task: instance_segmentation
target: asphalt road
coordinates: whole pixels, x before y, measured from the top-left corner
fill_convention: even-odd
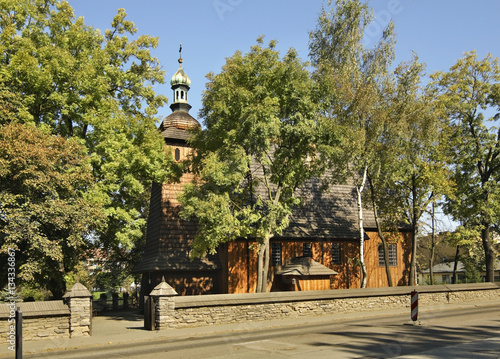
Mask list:
[[[419,358],[500,358],[500,302],[498,305],[455,310],[445,310],[423,313],[420,317],[420,324],[414,325],[408,320],[408,315],[399,315],[349,320],[261,330],[243,324],[236,331],[201,337],[156,340],[143,343],[132,342],[124,345],[72,350],[68,352],[60,353],[55,352],[36,357],[77,359],[96,358],[180,358],[184,359],[195,358],[211,359],[216,358],[388,358],[396,357]]]

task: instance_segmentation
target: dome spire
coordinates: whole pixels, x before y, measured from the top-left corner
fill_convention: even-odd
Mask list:
[[[188,112],[191,107],[188,103],[188,92],[190,87],[191,81],[184,71],[182,67],[183,60],[182,57],[182,44],[180,44],[179,49],[179,57],[178,59],[179,67],[177,71],[173,76],[170,81],[171,87],[173,91],[173,101],[170,107],[173,112],[180,111]]]
[[[173,93],[173,100],[170,106],[172,113],[163,120],[160,129],[166,140],[171,141],[186,141],[189,136],[189,132],[186,130],[193,128],[200,128],[199,122],[188,113],[191,107],[188,102],[188,92],[190,88],[191,81],[182,68],[182,43],[179,47],[179,67],[177,71],[173,76],[170,82]]]

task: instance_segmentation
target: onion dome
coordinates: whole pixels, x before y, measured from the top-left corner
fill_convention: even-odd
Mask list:
[[[172,77],[170,82],[171,86],[180,85],[190,86],[191,82],[190,78],[187,76],[182,67],[182,58],[179,58],[178,63],[179,61],[179,68],[175,74]]]
[[[183,57],[179,56],[179,68],[170,81],[173,92],[173,101],[170,107],[172,111],[172,114],[165,118],[160,126],[163,136],[167,139],[183,140],[184,142],[189,136],[189,130],[192,129],[201,127],[198,121],[189,114],[191,107],[188,102],[188,92],[191,81],[182,68]],[[179,54],[181,52],[182,46],[179,51]]]

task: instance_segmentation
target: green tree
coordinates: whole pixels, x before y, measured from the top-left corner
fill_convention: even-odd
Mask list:
[[[313,85],[306,67],[292,48],[281,60],[272,40],[267,47],[262,47],[264,37],[260,37],[248,53],[237,52],[227,60],[220,73],[207,75],[209,80],[203,99],[203,106],[200,112],[206,129],[197,132],[191,142],[194,149],[193,169],[197,175],[196,183],[186,187],[180,199],[183,206],[182,214],[185,218],[193,216],[198,219],[199,231],[193,245],[193,255],[202,255],[208,252],[215,252],[219,244],[241,237],[255,239],[258,244],[257,292],[266,291],[269,262],[269,239],[281,233],[288,225],[292,207],[301,201],[295,195],[295,190],[311,176],[315,154],[313,143],[315,128],[315,106],[311,97]]]
[[[454,170],[453,177],[457,184],[455,196],[447,199],[446,210],[457,221],[461,222],[470,230],[479,230],[485,255],[486,273],[486,281],[494,281],[495,252],[491,240],[491,232],[499,222],[500,204],[500,131],[498,127],[500,98],[500,70],[497,59],[488,54],[483,60],[479,60],[474,51],[465,54],[448,72],[438,72],[432,75],[442,118],[448,122],[451,130],[450,151]]]
[[[420,223],[424,214],[428,211],[430,205],[450,192],[452,184],[449,179],[449,172],[444,149],[448,140],[447,133],[443,124],[436,115],[432,98],[422,87],[421,82],[424,66],[418,62],[418,58],[415,56],[410,62],[399,65],[395,71],[396,77],[396,84],[394,93],[390,95],[389,120],[391,124],[391,134],[388,138],[392,145],[386,148],[390,153],[391,159],[384,164],[389,181],[383,187],[382,199],[384,216],[391,219],[393,224],[404,222],[410,225],[412,232],[412,246],[409,279],[410,286],[416,284],[416,273],[417,239],[420,233]]]
[[[314,77],[319,87],[319,99],[323,112],[321,128],[326,132],[322,137],[327,140],[320,149],[333,171],[343,171],[348,168],[349,177],[354,178],[357,194],[360,237],[360,248],[361,286],[366,287],[367,272],[364,260],[364,243],[363,204],[362,195],[366,185],[366,180],[372,164],[377,158],[377,147],[384,121],[382,116],[383,94],[389,78],[388,70],[394,56],[394,38],[392,21],[384,30],[380,39],[373,48],[367,48],[364,44],[366,29],[373,19],[373,12],[369,7],[358,0],[337,0],[332,7],[333,0],[328,2],[329,9],[323,8],[318,20],[317,29],[310,33],[310,57],[315,68]],[[339,139],[331,136],[334,131],[346,135],[345,140],[339,143]]]
[[[158,62],[149,51],[158,45],[158,39],[147,35],[137,35],[137,30],[132,22],[126,19],[126,12],[120,8],[105,33],[85,24],[82,17],[76,18],[68,2],[52,0],[0,0],[0,119],[3,123],[15,120],[3,115],[2,111],[13,98],[17,99],[15,121],[49,128],[52,133],[68,138],[77,138],[82,140],[91,156],[92,166],[97,185],[93,194],[103,205],[107,223],[95,237],[106,248],[131,248],[144,235],[150,187],[153,180],[161,183],[170,173],[170,159],[163,150],[163,140],[157,130],[155,115],[158,108],[166,102],[166,97],[154,94],[153,85],[164,81],[164,74]]]
[[[20,285],[24,282],[32,285],[37,284],[44,286],[50,290],[55,298],[61,298],[66,290],[64,276],[75,268],[85,251],[91,244],[92,231],[98,230],[102,220],[100,203],[95,201],[92,195],[95,185],[89,158],[84,147],[75,139],[67,140],[61,136],[50,135],[34,126],[17,124],[8,124],[0,127],[0,225],[1,253],[5,256],[9,249],[15,250],[16,276],[21,281],[15,284]]]

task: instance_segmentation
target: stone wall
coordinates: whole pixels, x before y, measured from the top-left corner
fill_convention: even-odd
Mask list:
[[[261,321],[273,319],[292,318],[327,314],[361,312],[388,309],[401,309],[410,307],[410,292],[415,289],[419,294],[419,307],[422,308],[451,303],[470,302],[500,298],[500,285],[493,283],[482,283],[478,284],[383,288],[320,291],[298,292],[287,292],[255,293],[231,295],[212,295],[175,298],[175,309],[166,311],[161,314],[162,322],[158,330],[166,327],[177,328],[223,324],[251,321]]]
[[[67,316],[58,316],[39,318],[23,318],[23,340],[28,341],[32,341],[44,339],[48,339],[65,338],[69,337],[69,315]]]
[[[59,300],[53,301],[31,302],[27,302],[4,304],[0,304],[0,339],[6,341],[11,339],[12,331],[11,325],[15,327],[15,319],[14,321],[15,310],[20,307],[22,315],[22,327],[23,341],[31,341],[43,339],[52,339],[91,335],[91,295],[85,287],[77,282],[64,296],[65,301]]]
[[[70,312],[67,305],[64,304],[63,301],[47,301],[45,302],[37,302],[17,303],[16,308],[20,306],[23,318],[23,340],[30,341],[44,339],[66,338],[69,337]],[[11,324],[15,329],[15,321],[10,310],[6,312],[5,308],[10,309],[8,304],[2,304],[0,307],[0,338],[5,339],[10,338],[11,332]]]

